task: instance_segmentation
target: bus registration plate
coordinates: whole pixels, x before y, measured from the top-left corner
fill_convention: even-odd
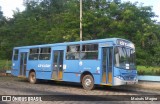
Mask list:
[[[127,82],[128,85],[133,84],[135,83],[133,82]]]

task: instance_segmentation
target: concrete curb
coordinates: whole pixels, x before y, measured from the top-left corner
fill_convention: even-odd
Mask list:
[[[138,80],[145,81],[159,81],[160,83],[160,76],[155,76],[143,75],[139,75],[138,78]]]

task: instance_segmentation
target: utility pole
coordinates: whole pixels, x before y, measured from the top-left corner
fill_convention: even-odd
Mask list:
[[[80,41],[82,41],[82,0],[80,0]]]

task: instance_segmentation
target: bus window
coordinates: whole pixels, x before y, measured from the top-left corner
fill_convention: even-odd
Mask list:
[[[38,60],[39,52],[39,48],[32,48],[31,50],[30,48],[29,60]]]
[[[51,48],[50,48],[46,47],[48,48],[43,48],[39,49],[42,51],[40,51],[39,60],[50,60],[51,50]]]
[[[87,44],[82,46],[81,58],[84,59],[98,59],[98,44]]]
[[[66,57],[67,60],[79,60],[80,56],[80,45],[70,45],[72,46],[67,46],[67,50]]]
[[[119,68],[128,69],[135,69],[135,51],[132,49],[124,47],[115,47],[115,53],[114,51],[115,57],[115,66]],[[128,67],[125,66],[128,65]]]
[[[14,58],[12,59],[17,60],[18,60],[18,57],[19,51],[20,50],[16,49],[14,51]]]

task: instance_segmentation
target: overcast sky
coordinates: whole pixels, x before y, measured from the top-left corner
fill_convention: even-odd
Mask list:
[[[3,12],[3,15],[7,17],[12,17],[13,13],[13,10],[16,10],[16,8],[19,8],[21,12],[22,11],[25,9],[23,5],[23,0],[0,0],[0,5]]]
[[[0,5],[3,12],[3,15],[7,17],[12,17],[13,13],[13,10],[16,10],[16,8],[19,8],[20,11],[23,11],[25,9],[23,5],[23,0],[0,0]],[[153,12],[155,12],[159,17],[155,18],[156,19],[160,22],[160,0],[121,0],[122,2],[127,1],[135,2],[138,1],[140,3],[145,3],[142,5],[147,6],[153,6]]]

